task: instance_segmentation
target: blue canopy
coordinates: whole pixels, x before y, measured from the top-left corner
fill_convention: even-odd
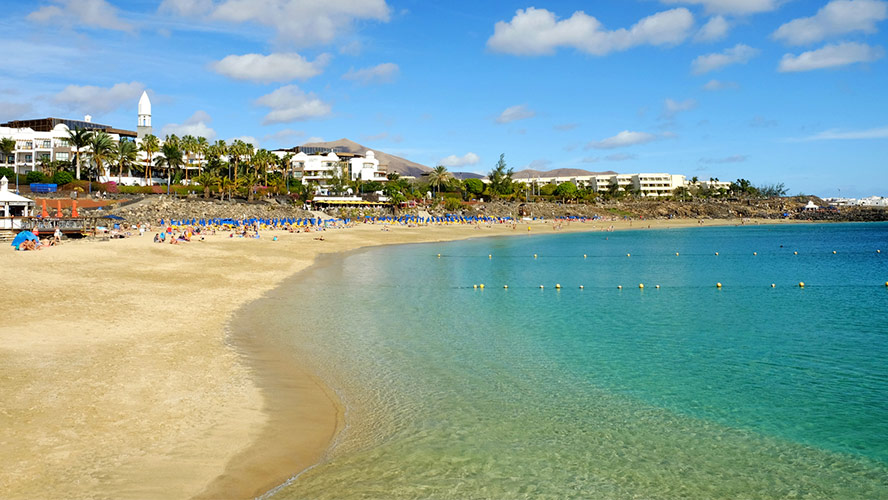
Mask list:
[[[39,241],[39,238],[30,231],[22,231],[16,235],[11,244],[13,246],[18,250],[20,244],[28,240]]]

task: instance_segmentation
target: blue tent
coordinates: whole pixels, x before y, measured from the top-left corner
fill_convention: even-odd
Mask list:
[[[39,241],[39,238],[30,231],[22,231],[16,235],[11,244],[12,247],[13,245],[17,251],[21,243],[28,240]]]

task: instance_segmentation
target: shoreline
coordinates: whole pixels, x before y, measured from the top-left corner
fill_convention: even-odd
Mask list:
[[[257,358],[231,328],[238,309],[247,307],[315,263],[317,257],[381,245],[454,241],[478,237],[529,234],[520,223],[518,231],[503,227],[441,226],[410,228],[395,226],[388,232],[374,225],[324,232],[325,241],[312,240],[313,234],[282,234],[276,243],[269,238],[253,241],[216,236],[181,246],[152,244],[149,237],[103,242],[75,242],[34,253],[13,253],[0,264],[4,276],[12,282],[29,284],[10,298],[8,308],[18,313],[5,321],[0,338],[0,361],[8,368],[0,382],[0,395],[9,406],[0,413],[0,461],[16,465],[0,472],[0,486],[10,498],[56,497],[181,498],[217,496],[237,483],[239,492],[262,496],[322,459],[345,419],[333,393],[315,375],[276,360]],[[285,393],[296,388],[324,395],[315,401],[335,408],[333,421],[319,419],[313,436],[314,450],[293,452],[294,442],[281,443],[282,425],[302,429],[303,419],[286,420],[306,407],[287,404]],[[534,224],[533,235],[600,230],[609,223],[575,223],[555,232],[546,224]],[[698,227],[697,220],[646,221],[654,228]],[[285,472],[274,457],[289,456],[288,467],[300,467]],[[290,373],[283,386],[274,365]],[[706,226],[740,224],[726,220],[706,222]],[[616,229],[629,229],[628,222],[613,222]]]

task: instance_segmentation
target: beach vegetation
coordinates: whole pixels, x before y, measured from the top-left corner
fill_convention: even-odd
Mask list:
[[[15,140],[9,137],[0,138],[0,153],[2,153],[2,158],[0,158],[4,164],[6,162],[8,157],[14,153],[16,144]]]
[[[114,149],[113,155],[118,168],[118,182],[122,182],[122,176],[124,169],[129,169],[134,165],[137,159],[138,148],[134,142],[124,140],[120,140]]]
[[[52,177],[52,182],[60,186],[67,184],[73,181],[74,179],[73,175],[69,171],[60,170],[55,173]]]
[[[767,198],[780,197],[785,196],[788,192],[788,190],[783,183],[776,183],[778,184],[765,185],[757,187],[759,193],[763,198]]]
[[[92,132],[88,130],[80,128],[76,128],[73,130],[69,130],[67,141],[69,145],[75,148],[75,176],[78,180],[81,179],[80,150],[87,147],[90,143],[92,138]]]
[[[43,183],[47,181],[47,176],[42,172],[37,170],[29,172],[26,176],[26,182],[31,183]]]
[[[485,188],[485,184],[479,179],[471,178],[464,181],[463,180],[463,184],[467,193],[474,198],[482,194]]]
[[[167,169],[168,184],[172,184],[173,172],[183,165],[182,152],[178,145],[178,141],[170,140],[170,136],[168,136],[160,150],[160,156],[155,157],[155,166]]]
[[[153,157],[160,149],[158,138],[152,134],[147,134],[142,140],[140,146],[140,150],[146,154],[146,158],[147,160],[144,167],[145,180],[147,185],[152,177],[151,172]]]
[[[566,201],[574,198],[577,196],[578,192],[577,186],[572,182],[564,182],[559,184],[555,187],[554,194],[562,199],[562,201]]]
[[[513,193],[513,179],[514,169],[508,168],[504,158],[505,154],[501,154],[497,163],[492,171],[488,175],[489,183],[488,188],[491,195],[496,198]]]
[[[115,148],[113,140],[110,135],[105,132],[101,131],[92,134],[88,145],[92,162],[95,167],[95,173],[97,177],[103,176],[105,171],[105,164],[109,162],[114,156],[114,150]]]
[[[438,194],[440,194],[440,189],[442,185],[446,185],[449,180],[453,178],[453,175],[448,171],[446,167],[442,165],[437,165],[428,175],[429,185],[433,188],[437,189]]]
[[[450,197],[446,197],[444,201],[444,206],[447,211],[452,212],[460,210],[462,207],[462,202],[458,198]]]

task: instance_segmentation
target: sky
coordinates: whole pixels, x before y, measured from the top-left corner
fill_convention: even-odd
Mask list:
[[[269,149],[344,138],[430,166],[445,165],[450,171],[489,172],[502,154],[514,170],[570,168],[627,173],[670,173],[723,180],[748,179],[755,185],[784,183],[791,194],[856,197],[888,194],[888,37],[888,0],[665,0],[531,1],[315,0],[39,0],[27,2],[0,0],[4,15],[0,19],[0,121],[45,117],[81,118],[88,113],[98,122],[135,131],[137,102],[143,89],[151,96],[154,134],[201,135],[211,140],[240,138]]]

